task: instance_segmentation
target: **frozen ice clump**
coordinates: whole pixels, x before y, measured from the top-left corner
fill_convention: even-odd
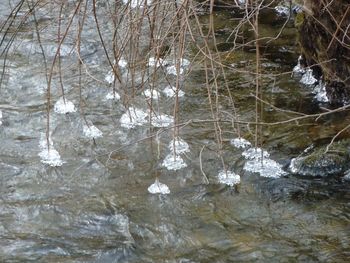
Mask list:
[[[112,84],[114,82],[115,76],[113,70],[110,70],[106,75],[105,77],[105,81],[109,83],[110,84]]]
[[[171,116],[164,114],[163,114],[156,116],[157,115],[153,115],[151,119],[151,125],[155,127],[168,127],[174,123],[174,118]]]
[[[314,78],[312,69],[308,68],[305,73],[302,77],[300,81],[302,84],[307,85],[312,85],[316,83],[318,79]]]
[[[127,68],[125,67],[129,64],[128,63],[124,58],[120,58],[118,62],[118,66],[121,68]]]
[[[184,58],[182,58],[180,62],[180,66],[183,68],[185,68],[189,67],[190,63],[190,61],[188,59]]]
[[[246,150],[242,153],[243,158],[244,157],[246,158],[244,159],[252,160],[257,159],[261,160],[261,158],[268,158],[270,154],[266,151],[261,149],[262,148],[250,148]]]
[[[258,173],[263,177],[278,178],[287,173],[285,171],[284,172],[281,165],[275,161],[268,158],[266,158],[262,160],[260,159],[256,159],[250,160],[246,162],[243,168],[246,171],[257,173]]]
[[[163,161],[162,166],[168,169],[169,170],[178,170],[187,167],[187,165],[181,157],[181,156],[171,153],[172,154],[167,155]]]
[[[120,96],[116,91],[112,91],[108,93],[107,94],[105,98],[108,100],[120,100]]]
[[[173,75],[177,76],[177,72],[176,67],[175,65],[171,65],[167,67],[166,70],[168,75]],[[181,66],[179,69],[179,73],[180,75],[183,74],[184,70]]]
[[[53,143],[50,137],[49,138],[49,143],[50,147],[48,148],[46,135],[45,133],[41,133],[41,137],[39,141],[39,147],[41,150],[42,151],[38,154],[40,158],[42,163],[55,167],[60,166],[64,163],[63,162],[58,152],[54,149],[53,144]]]
[[[129,108],[127,112],[123,114],[120,120],[121,126],[128,129],[135,128],[136,126],[140,126],[146,123],[147,123],[147,119],[146,119],[148,115],[147,113],[140,109],[134,108]]]
[[[243,138],[235,138],[230,141],[230,142],[234,147],[239,148],[240,148],[244,149],[251,146],[251,143],[247,140]]]
[[[294,66],[293,71],[294,74],[301,75],[305,73],[305,69],[301,64],[302,57],[300,56],[299,55],[297,64],[298,65]]]
[[[84,125],[83,128],[83,133],[85,137],[92,139],[102,137],[103,133],[95,126],[91,124],[92,125]]]
[[[231,171],[220,171],[218,175],[218,179],[219,183],[224,184],[231,186],[235,185],[240,183],[240,176]]]
[[[290,12],[290,8],[286,6],[280,5],[279,5],[274,8],[278,15],[283,16],[288,16]]]
[[[176,95],[176,87],[172,86],[168,86],[161,92],[163,92],[165,96],[170,97],[175,97]],[[182,90],[178,90],[178,97],[183,97],[185,94]]]
[[[158,67],[163,64],[163,60],[162,58],[158,58],[158,59],[154,57],[150,57],[148,61],[148,66],[151,67]]]
[[[51,149],[44,149],[38,154],[40,158],[42,163],[55,167],[62,166],[63,162],[58,152],[52,147],[49,148]]]
[[[152,194],[169,194],[170,192],[170,191],[169,187],[165,184],[159,182],[158,177],[153,184],[148,187],[148,192]]]
[[[320,102],[326,103],[330,101],[329,100],[327,96],[326,89],[325,83],[324,85],[322,81],[320,81],[318,85],[315,87],[314,92],[316,95],[315,94],[315,99]]]
[[[70,101],[66,99],[61,98],[55,103],[54,107],[54,111],[59,114],[64,114],[69,113],[76,112],[76,109],[73,103]]]
[[[156,90],[146,89],[145,91],[144,89],[144,93],[143,91],[145,97],[149,99],[159,99],[160,95],[160,93]]]
[[[125,5],[128,5],[130,2],[130,7],[132,8],[143,7],[145,3],[145,0],[122,0]]]
[[[174,152],[174,149],[176,154],[180,154],[188,152],[190,152],[189,144],[182,139],[178,137],[169,142],[168,148],[173,152]]]

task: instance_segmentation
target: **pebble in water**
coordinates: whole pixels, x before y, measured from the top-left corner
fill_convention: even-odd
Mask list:
[[[166,95],[164,96],[171,97],[175,97],[176,95],[176,87],[172,86],[167,86],[162,92]],[[183,97],[185,94],[182,90],[178,90],[178,97]]]
[[[302,84],[307,85],[312,85],[316,83],[318,79],[314,78],[312,69],[308,68],[305,73],[302,77],[300,81]]]
[[[151,185],[148,188],[148,192],[152,194],[170,194],[170,190],[168,186],[165,184],[159,182],[158,178],[156,178],[155,182]]]
[[[168,169],[169,170],[178,170],[187,167],[187,165],[184,161],[179,155],[175,155],[172,153],[168,155],[167,155],[164,160],[162,164],[162,166]]]
[[[182,139],[178,137],[169,142],[168,148],[173,152],[174,152],[174,149],[176,154],[180,154],[188,152],[190,152],[189,146],[187,142],[186,142]],[[175,150],[174,148],[175,146]]]
[[[120,120],[121,126],[128,129],[135,128],[136,126],[140,126],[146,123],[148,114],[142,110],[140,109],[134,108],[130,107],[127,112],[123,114]]]
[[[240,183],[240,176],[231,171],[220,171],[218,175],[218,179],[219,183],[224,184],[231,186],[235,185]]]
[[[232,145],[237,148],[241,148],[243,149],[247,148],[251,146],[251,143],[247,140],[243,138],[235,138],[230,141],[231,145]]]
[[[55,103],[54,107],[54,111],[59,114],[64,114],[69,113],[76,112],[76,109],[73,103],[70,101],[66,99],[61,98]]]
[[[85,137],[92,139],[102,137],[103,133],[95,126],[91,124],[92,125],[84,125],[83,128],[83,133]]]

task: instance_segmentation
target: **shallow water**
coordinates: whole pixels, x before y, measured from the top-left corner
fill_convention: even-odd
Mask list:
[[[39,141],[46,128],[46,84],[40,54],[27,52],[33,41],[27,34],[19,35],[16,51],[9,57],[5,83],[0,91],[0,108],[3,116],[0,128],[0,258],[2,262],[266,262],[347,262],[350,255],[350,183],[340,178],[302,178],[288,173],[278,178],[267,178],[243,169],[247,161],[242,155],[243,150],[235,147],[229,142],[239,136],[229,123],[223,123],[223,158],[227,168],[240,176],[240,184],[233,187],[218,183],[218,175],[223,168],[218,154],[212,122],[192,122],[180,129],[180,136],[189,146],[189,151],[180,154],[187,167],[170,171],[162,162],[171,151],[172,129],[151,126],[146,116],[143,124],[130,128],[121,124],[120,120],[130,106],[143,109],[149,115],[142,90],[118,90],[123,98],[127,92],[136,94],[131,103],[124,105],[122,100],[108,100],[105,96],[113,90],[104,79],[109,70],[97,37],[88,38],[88,45],[82,45],[82,52],[90,74],[83,73],[82,102],[79,93],[76,54],[62,54],[65,95],[75,106],[78,111],[60,115],[53,110],[54,104],[61,96],[58,78],[54,78],[50,131],[52,143],[64,163],[59,167],[51,167],[41,162]],[[269,158],[283,166],[313,142],[329,140],[350,117],[347,113],[322,117],[318,122],[310,120],[264,127],[262,136],[263,148],[269,152]],[[264,98],[277,107],[310,114],[320,111],[318,103],[314,101],[312,91],[287,74],[263,80]],[[186,95],[180,98],[180,121],[211,119],[202,69],[198,62],[192,62],[192,68],[182,88]],[[228,79],[242,121],[255,121],[255,101],[252,95],[251,77],[238,71],[253,66],[254,54],[241,51],[234,59],[236,71],[229,72]],[[282,49],[275,46],[267,49],[262,64],[264,72],[279,73],[292,70],[298,56],[293,40],[290,44],[282,43]],[[160,94],[159,101],[154,101],[156,110],[153,114],[173,114],[174,98]],[[266,105],[263,115],[264,122],[274,122],[292,116]],[[167,195],[151,195],[147,189],[157,178],[171,189]],[[84,136],[84,128],[87,124],[96,126],[102,133],[102,137]],[[223,111],[231,113],[227,91],[223,89],[220,98]],[[242,125],[240,134],[253,144],[254,140],[249,127]],[[169,85],[163,80],[159,80],[159,92]],[[45,45],[55,47],[55,43],[48,39]],[[222,17],[226,20],[227,14],[222,12]],[[188,59],[193,59],[188,51]]]

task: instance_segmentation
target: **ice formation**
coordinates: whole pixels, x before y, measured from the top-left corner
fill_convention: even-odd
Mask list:
[[[290,8],[286,6],[280,5],[279,5],[274,8],[278,15],[283,16],[288,16],[290,12]]]
[[[42,151],[38,154],[40,158],[42,163],[55,167],[60,166],[64,163],[63,162],[58,152],[54,149],[53,144],[53,143],[50,137],[49,138],[49,143],[50,147],[48,149],[46,134],[42,132],[41,137],[39,143],[39,147],[41,150]]]
[[[168,127],[174,123],[174,118],[171,116],[164,114],[160,114],[162,115],[152,115],[151,121],[151,125],[155,127]]]
[[[140,8],[144,6],[145,2],[145,0],[122,0],[125,5],[128,5],[130,2],[130,7],[133,8],[140,7]]]
[[[246,158],[244,159],[253,160],[258,159],[267,158],[269,157],[269,153],[267,151],[263,150],[260,148],[250,148],[246,150],[242,153],[243,158],[244,157]]]
[[[175,151],[176,154],[180,154],[188,152],[190,152],[189,146],[187,142],[186,142],[182,139],[178,137],[172,140],[171,140],[168,146],[168,147],[173,153]],[[174,148],[175,145],[175,149]]]
[[[301,75],[305,73],[305,69],[304,68],[301,64],[302,57],[300,56],[299,56],[297,64],[293,69],[293,73],[296,74]]]
[[[115,76],[113,70],[111,70],[106,74],[105,78],[106,82],[109,82],[107,83],[112,84],[114,81]]]
[[[240,183],[240,176],[231,171],[220,171],[218,175],[218,179],[219,183],[224,184],[231,186],[235,185]]]
[[[181,157],[181,156],[171,153],[168,155],[167,155],[163,161],[162,166],[168,169],[169,170],[178,170],[187,167],[187,165]]]
[[[2,117],[3,119],[2,111],[0,109],[0,125],[2,125]]]
[[[70,101],[66,99],[61,98],[55,103],[54,107],[54,111],[59,114],[64,114],[69,113],[76,112],[76,109],[73,103]]]
[[[126,67],[128,63],[124,58],[120,58],[118,62],[118,66],[121,68],[126,68]]]
[[[176,67],[175,65],[170,65],[172,66],[169,66],[166,68],[167,72],[167,74],[172,75],[173,75],[177,76],[177,72]],[[180,75],[183,74],[184,70],[181,66],[179,69],[179,73]]]
[[[166,95],[164,96],[171,97],[175,97],[176,95],[176,87],[172,86],[167,86],[162,92]],[[178,90],[178,97],[183,97],[185,94],[182,90]]]
[[[83,128],[83,132],[84,136],[91,139],[96,138],[102,137],[103,134],[102,131],[99,130],[96,126],[92,125],[84,125]]]
[[[165,184],[159,182],[158,177],[153,184],[148,187],[148,192],[152,194],[169,194],[170,192],[169,187]]]
[[[163,64],[163,59],[161,58],[157,58],[159,59],[152,57],[150,57],[148,61],[148,66],[151,67],[156,67],[154,66],[158,67]]]
[[[329,100],[327,96],[326,89],[325,83],[324,85],[322,81],[319,81],[319,84],[315,87],[314,92],[316,95],[315,94],[315,99],[320,102],[326,103],[330,101]]]
[[[156,90],[146,89],[145,91],[144,89],[144,93],[143,91],[145,97],[149,99],[159,99],[160,95],[160,93]]]
[[[282,169],[282,165],[273,160],[268,158],[263,158],[265,159],[253,159],[246,162],[243,168],[245,170],[251,172],[258,173],[263,177],[278,178],[287,173]]]
[[[190,64],[190,61],[188,59],[184,58],[182,58],[180,62],[180,66],[183,68],[187,68]]]
[[[121,126],[128,129],[135,128],[136,126],[140,126],[146,123],[147,123],[147,119],[146,119],[148,115],[147,113],[140,109],[130,107],[127,112],[123,114],[120,120]]]
[[[105,98],[108,100],[120,100],[120,96],[116,91],[112,91],[108,93],[107,94]]]
[[[251,146],[251,143],[247,140],[243,138],[235,138],[230,141],[230,142],[234,147],[238,148],[242,148],[244,149]]]
[[[308,68],[309,69],[306,69],[305,73],[302,77],[300,81],[302,84],[307,85],[312,85],[316,83],[318,79],[314,78],[312,69]]]

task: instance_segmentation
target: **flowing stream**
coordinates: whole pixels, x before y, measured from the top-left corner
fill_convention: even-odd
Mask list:
[[[321,178],[308,178],[290,174],[287,168],[290,160],[314,142],[329,141],[350,119],[348,112],[323,116],[317,122],[309,119],[277,125],[263,126],[261,137],[269,171],[256,170],[242,152],[247,150],[235,146],[232,140],[239,137],[229,121],[222,124],[223,140],[222,156],[228,170],[239,176],[240,183],[233,186],[220,183],[219,173],[224,169],[217,152],[214,129],[202,65],[189,47],[180,66],[185,77],[179,95],[180,109],[179,113],[181,142],[173,144],[173,107],[175,99],[170,83],[160,79],[156,91],[134,88],[132,102],[124,102],[125,94],[119,90],[113,95],[109,67],[92,23],[84,32],[81,54],[84,63],[81,76],[77,69],[78,62],[74,40],[69,38],[61,47],[62,67],[66,106],[62,106],[62,95],[58,76],[54,77],[51,93],[50,146],[59,156],[47,156],[42,151],[47,148],[46,131],[46,82],[41,52],[33,32],[20,32],[11,48],[0,93],[0,109],[2,114],[0,130],[0,262],[241,262],[348,262],[350,255],[350,182],[341,177]],[[262,71],[272,75],[262,80],[263,97],[269,104],[264,106],[262,121],[274,122],[293,117],[287,110],[311,114],[321,112],[320,107],[329,107],[315,100],[312,89],[299,82],[300,77],[291,77],[291,72],[297,61],[296,31],[288,26],[278,43],[267,45],[262,55]],[[218,49],[227,54],[225,63],[229,64],[236,70],[228,71],[227,78],[241,121],[255,121],[254,80],[251,75],[244,73],[244,69],[254,68],[255,52],[248,49],[230,54],[231,45],[225,44],[232,15],[225,11],[219,11],[216,16]],[[42,42],[48,60],[52,60],[58,45],[53,28]],[[220,87],[220,106],[228,118],[233,114],[227,90]],[[254,145],[254,127],[242,124],[240,136]],[[168,187],[168,194],[151,194],[149,188],[157,179]],[[166,65],[171,83],[176,69],[170,60]],[[266,23],[261,26],[261,33],[279,30]],[[9,7],[1,2],[0,15],[3,20]],[[154,105],[153,120],[146,102],[152,98]],[[39,25],[49,25],[52,18],[48,16]],[[200,19],[207,22],[209,15],[203,14]],[[102,23],[102,29],[109,33],[109,28]],[[174,151],[178,151],[177,159],[172,158]],[[272,105],[284,111],[276,110]]]

